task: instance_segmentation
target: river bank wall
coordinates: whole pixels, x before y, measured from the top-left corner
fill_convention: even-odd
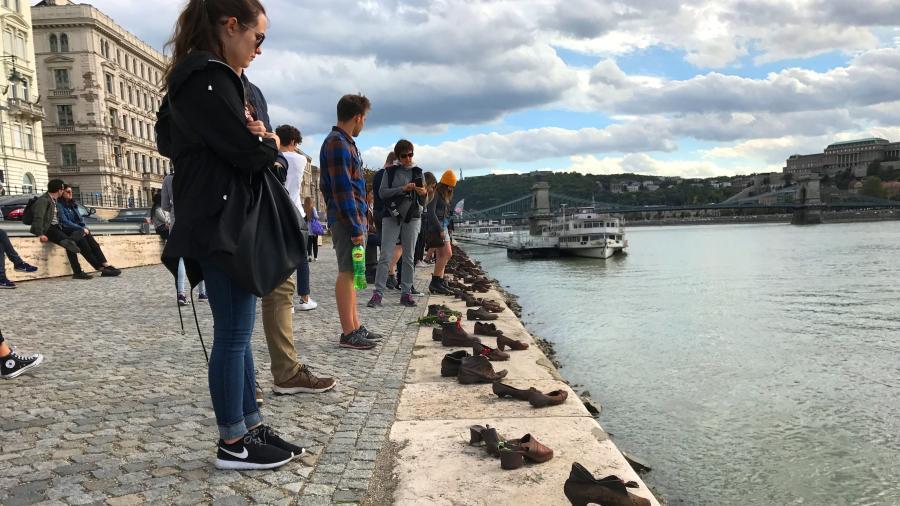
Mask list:
[[[530,344],[527,350],[510,352],[510,361],[491,362],[495,370],[509,370],[503,383],[522,389],[534,387],[543,392],[561,389],[568,392],[568,400],[561,405],[537,409],[525,402],[498,398],[492,391],[491,384],[461,385],[453,378],[440,377],[440,366],[443,356],[460,348],[447,348],[432,339],[432,327],[424,326],[419,329],[390,436],[393,453],[391,473],[395,481],[392,487],[393,503],[398,504],[537,504],[555,505],[568,503],[562,490],[574,462],[582,464],[597,478],[613,474],[627,481],[636,481],[640,488],[631,490],[658,505],[657,500],[538,344],[506,302],[509,298],[495,286],[487,293],[477,295],[499,301],[507,307],[493,323],[507,336]],[[491,425],[504,439],[520,438],[527,433],[555,451],[553,459],[543,464],[528,464],[523,468],[511,471],[502,470],[498,459],[490,457],[481,446],[469,446],[469,428],[473,425]],[[466,303],[452,297],[430,295],[427,304],[443,304],[465,315]],[[478,336],[486,346],[496,347],[496,337]],[[474,322],[462,321],[463,328],[472,335]]]

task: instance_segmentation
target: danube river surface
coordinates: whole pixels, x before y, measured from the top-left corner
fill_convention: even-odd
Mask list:
[[[645,481],[672,504],[807,505],[900,504],[900,221],[799,227],[784,225],[696,226],[628,229],[629,255],[612,259],[509,260],[502,249],[465,245],[487,272],[520,297],[525,323],[531,331],[553,342],[565,377],[602,404],[601,423],[623,451],[630,452],[654,468]]]

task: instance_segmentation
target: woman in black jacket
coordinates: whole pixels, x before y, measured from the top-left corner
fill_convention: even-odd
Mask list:
[[[163,252],[163,261],[174,275],[178,258],[183,258],[191,286],[205,280],[214,320],[214,340],[209,362],[209,387],[220,435],[216,466],[225,469],[272,469],[302,454],[303,449],[283,441],[270,427],[264,426],[256,403],[254,369],[250,341],[254,323],[257,297],[234,280],[240,277],[229,258],[239,254],[238,245],[246,219],[241,208],[250,201],[252,180],[271,168],[278,152],[278,138],[254,117],[240,76],[261,50],[268,22],[263,6],[256,0],[190,0],[180,16],[169,44],[173,49],[172,59],[164,80],[167,94],[160,109],[156,126],[158,150],[173,161],[175,172],[173,183],[174,203],[179,215]]]

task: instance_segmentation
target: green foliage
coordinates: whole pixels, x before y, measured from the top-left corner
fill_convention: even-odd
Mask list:
[[[861,190],[861,194],[867,196],[879,198],[886,198],[887,194],[886,190],[883,186],[882,181],[878,176],[868,176],[863,181],[863,185]]]
[[[454,195],[455,200],[465,199],[467,210],[487,209],[529,194],[533,185],[541,180],[550,183],[550,192],[587,200],[632,206],[706,204],[721,202],[737,192],[737,187],[715,188],[710,185],[711,180],[689,180],[667,181],[659,177],[633,174],[601,175],[589,175],[565,172],[535,172],[524,174],[479,176],[466,178],[458,183]],[[643,182],[648,180],[661,187],[655,191],[642,190],[632,193],[613,193],[609,191],[610,183],[623,181]]]

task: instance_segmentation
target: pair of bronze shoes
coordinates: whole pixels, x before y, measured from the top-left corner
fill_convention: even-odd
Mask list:
[[[606,506],[650,506],[651,502],[645,498],[632,493],[627,489],[638,488],[638,484],[633,481],[626,482],[617,476],[611,475],[598,479],[580,464],[576,462],[572,465],[569,477],[564,484],[564,493],[573,506],[585,506],[589,504],[600,504]]]
[[[432,339],[436,341],[441,341],[442,345],[448,347],[470,347],[480,343],[479,339],[468,334],[461,326],[460,321],[455,322],[450,322],[442,323],[440,328],[434,328],[432,332]]]
[[[506,347],[516,351],[528,350],[529,344],[518,340],[515,340],[504,335],[502,330],[498,329],[494,323],[475,322],[474,327],[474,333],[478,335],[490,336],[497,337],[497,348],[504,352]]]
[[[441,377],[457,377],[458,383],[465,384],[491,383],[504,379],[508,373],[507,369],[495,372],[487,357],[483,356],[472,356],[466,350],[462,350],[445,355],[441,363]]]
[[[534,408],[539,408],[558,405],[565,402],[568,394],[566,390],[562,389],[549,392],[545,394],[532,387],[526,390],[515,388],[497,381],[493,383],[492,390],[498,397],[505,398],[511,398],[529,402]]]
[[[466,315],[466,319],[473,321],[495,320],[499,317],[495,314],[491,313],[482,307],[483,308],[472,309],[468,309]]]
[[[470,427],[470,445],[474,446],[484,442],[487,453],[493,457],[500,459],[502,470],[513,470],[523,467],[526,460],[537,463],[547,462],[553,458],[553,450],[537,441],[531,434],[526,434],[522,438],[510,440],[504,440],[493,427],[487,426],[475,425]]]

